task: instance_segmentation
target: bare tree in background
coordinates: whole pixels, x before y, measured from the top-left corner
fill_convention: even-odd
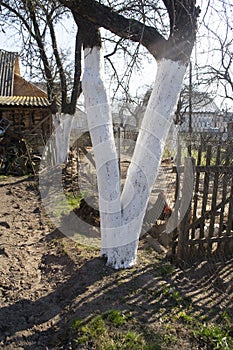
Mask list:
[[[77,100],[81,92],[80,78],[81,74],[81,47],[82,45],[77,28],[75,44],[74,56],[72,60],[72,78],[67,65],[67,53],[63,51],[59,48],[58,41],[57,25],[63,21],[65,16],[69,16],[69,11],[60,5],[55,1],[43,1],[21,0],[15,1],[1,1],[1,15],[0,19],[3,30],[7,31],[7,26],[13,26],[21,36],[23,43],[22,57],[27,64],[29,64],[32,73],[42,75],[47,84],[48,99],[53,103],[54,110],[58,110],[57,102],[58,96],[61,101],[61,112],[74,114]]]
[[[232,2],[228,0],[226,1],[219,0],[209,4],[208,9],[204,17],[202,24],[202,37],[198,39],[203,43],[198,49],[197,57],[198,67],[198,81],[200,88],[207,90],[214,96],[220,96],[224,102],[229,101],[232,106],[233,96],[233,19],[233,6]],[[203,54],[209,59],[205,64],[201,63]]]
[[[42,79],[46,82],[47,86],[48,98],[51,104],[56,132],[57,158],[58,163],[65,161],[69,142],[69,134],[71,129],[72,117],[75,113],[76,104],[81,92],[81,53],[82,41],[79,31],[79,27],[75,28],[76,33],[70,33],[70,42],[68,46],[74,44],[71,50],[75,54],[71,55],[68,49],[59,46],[61,39],[61,30],[66,31],[65,24],[68,20],[72,21],[72,15],[69,9],[62,6],[56,1],[44,1],[20,0],[14,1],[10,0],[6,0],[2,2],[0,18],[0,26],[7,36],[8,30],[11,34],[13,26],[18,39],[19,35],[24,47],[21,48],[20,56],[25,66],[30,68],[30,77],[37,80]],[[107,31],[103,40],[108,42],[105,58],[108,63],[110,80],[114,86],[112,97],[123,97],[126,101],[130,101],[129,85],[132,74],[135,68],[139,71],[143,54],[139,43],[133,45],[129,45],[129,41],[124,38],[120,38]],[[143,7],[130,2],[126,4],[119,2],[118,12],[128,12],[135,13],[138,18],[145,17],[145,11]],[[120,56],[124,56],[125,67],[121,73],[117,65]],[[114,6],[118,5],[115,1]],[[115,57],[117,53],[118,58]]]
[[[46,83],[47,87],[48,98],[50,102],[53,115],[53,119],[55,130],[55,136],[56,160],[58,164],[66,161],[69,147],[70,132],[72,125],[72,116],[75,114],[77,101],[81,93],[81,51],[82,43],[78,29],[77,27],[74,42],[73,58],[68,57],[70,54],[60,47],[58,41],[59,32],[58,31],[58,24],[62,25],[64,20],[68,15],[72,19],[71,13],[56,1],[38,1],[28,0],[6,1],[1,2],[1,15],[0,19],[3,30],[7,26],[14,26],[19,36],[20,33],[23,43],[22,57],[31,70],[33,76],[39,74]]]

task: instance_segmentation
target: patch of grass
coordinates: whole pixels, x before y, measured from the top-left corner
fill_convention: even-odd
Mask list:
[[[222,319],[226,327],[227,327],[233,331],[233,321],[230,316],[228,312],[226,311],[228,310],[224,310],[221,316]]]
[[[233,349],[232,326],[232,322],[230,317],[226,310],[221,316],[222,320],[221,324],[209,323],[201,321],[201,319],[192,315],[185,310],[183,310],[178,313],[177,318],[178,319],[182,320],[185,324],[189,326],[193,333],[196,338],[202,343],[208,344],[208,349],[216,350],[219,349],[224,350],[228,350]]]
[[[178,340],[176,335],[169,332],[167,332],[167,333],[163,335],[163,339],[166,345],[174,344],[177,343]]]
[[[166,284],[161,288],[161,295],[168,301],[171,306],[170,313],[174,307],[175,308],[177,312],[177,307],[180,308],[186,307],[185,306],[185,301],[183,297],[181,296],[180,292],[175,289],[174,287],[170,287],[170,285]]]
[[[100,248],[96,246],[92,245],[94,246],[82,244],[77,244],[77,246],[82,248],[83,249],[85,253],[94,253],[99,252],[99,250]]]
[[[205,166],[206,164],[206,160],[207,152],[202,152],[201,157],[200,164],[201,166]],[[198,159],[198,150],[192,150],[191,155],[193,158]],[[212,154],[212,156],[210,160],[210,165],[212,166],[216,164],[216,160],[214,156]]]
[[[209,346],[211,345],[214,350],[216,349],[227,350],[233,349],[233,338],[229,335],[229,331],[225,329],[220,325],[212,324],[208,325],[203,323],[200,327],[194,330],[194,334],[202,340]]]
[[[68,205],[73,209],[78,208],[80,205],[81,200],[85,197],[85,194],[80,192],[79,192],[77,196],[75,196],[71,193],[67,193],[67,195],[66,196]]]
[[[177,318],[182,320],[183,322],[184,320],[184,323],[191,325],[195,324],[196,320],[195,320],[194,316],[190,315],[184,310],[183,310],[179,312],[177,316]]]
[[[164,159],[169,158],[170,158],[175,155],[173,153],[175,152],[171,152],[171,150],[166,146],[165,146],[163,154],[163,159],[166,158]]]
[[[179,291],[171,289],[171,297],[176,304],[181,305],[183,300],[183,299],[180,294]]]
[[[167,263],[163,264],[160,268],[160,273],[162,277],[167,276],[168,276],[174,273],[175,267],[176,266],[169,264],[171,263]]]
[[[74,349],[79,349],[80,345],[83,348],[94,348],[98,350],[161,350],[160,339],[156,334],[149,333],[144,327],[135,321],[130,313],[124,313],[117,310],[112,310],[100,315],[94,316],[88,319],[82,320],[74,320],[71,327],[72,343]]]
[[[104,321],[102,317],[100,316],[96,316],[88,322],[83,322],[80,320],[75,320],[72,325],[72,330],[76,330],[78,334],[78,336],[76,340],[75,338],[75,343],[81,345],[79,344],[84,344],[91,341],[93,339],[97,339],[97,338],[101,339],[103,338],[101,337],[106,335],[106,326]]]
[[[112,311],[107,312],[105,316],[107,321],[111,323],[116,327],[122,326],[122,325],[126,324],[127,320],[129,317],[128,313],[127,315],[126,315],[117,310],[112,310]]]
[[[6,180],[10,177],[9,176],[5,175],[0,175],[0,180]]]
[[[59,218],[63,216],[63,215],[67,215],[74,209],[79,207],[80,205],[81,200],[84,198],[84,194],[80,192],[77,196],[75,196],[71,193],[67,193],[66,196],[63,195],[57,198],[56,203],[56,205],[53,212],[55,217]]]

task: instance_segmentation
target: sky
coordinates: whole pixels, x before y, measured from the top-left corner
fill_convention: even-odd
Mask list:
[[[145,59],[143,59],[140,70],[134,72],[131,83],[130,92],[131,95],[135,96],[136,94],[143,95],[149,87],[153,84],[156,74],[156,61],[145,53]],[[218,53],[214,56],[205,52],[210,43],[206,36],[204,34],[204,29],[203,25],[200,25],[196,44],[194,48],[192,58],[194,75],[194,79],[198,78],[198,71],[197,67],[212,61],[214,65],[219,59]],[[19,52],[22,50],[22,45],[18,37],[14,35],[14,31],[11,26],[11,29],[6,29],[4,34],[1,30],[0,33],[0,49]],[[71,18],[68,18],[63,24],[57,28],[59,33],[58,38],[60,46],[67,48],[70,46],[71,53],[74,46],[74,40],[72,40],[70,32],[75,32],[75,24],[73,23]],[[118,71],[123,75],[128,72],[127,63],[121,56],[116,56],[114,64],[118,67]],[[216,30],[224,32],[224,20],[219,26],[219,19],[213,11],[211,14],[211,23]],[[206,15],[206,6],[209,1],[207,0],[197,0],[197,4],[202,8],[201,19],[204,15],[206,20],[209,21],[208,16],[208,12]],[[222,105],[222,98],[218,97],[216,99],[217,105],[222,108],[228,107],[226,108],[233,110],[233,102],[228,102],[227,107],[225,101]],[[110,83],[109,74],[106,74],[106,78],[109,88],[109,94],[114,94]],[[21,65],[21,74],[27,78],[27,69]]]

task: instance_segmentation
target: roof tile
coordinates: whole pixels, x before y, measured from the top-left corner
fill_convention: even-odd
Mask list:
[[[48,107],[50,104],[47,98],[43,97],[39,97],[23,96],[0,96],[0,106],[5,106],[3,107],[12,106],[18,106],[25,107],[23,106],[32,107]]]

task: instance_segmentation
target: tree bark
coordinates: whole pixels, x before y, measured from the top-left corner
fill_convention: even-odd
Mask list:
[[[74,1],[60,0],[60,3],[71,9],[75,20],[78,25],[80,24],[80,16],[86,23],[92,23],[98,27],[103,27],[109,30],[113,33],[123,38],[129,39],[135,42],[139,42],[149,50],[153,56],[159,56],[161,51],[163,53],[163,46],[166,42],[163,36],[153,27],[147,26],[139,21],[125,17],[112,10],[110,7],[103,5],[96,1],[90,0],[80,0]]]
[[[199,7],[196,7],[196,0],[180,1],[163,0],[164,4],[168,12],[170,23],[170,35],[167,40],[156,28],[149,26],[144,23],[132,18],[128,18],[118,13],[111,8],[100,3],[94,0],[59,0],[62,4],[70,9],[78,26],[81,18],[85,22],[94,24],[97,27],[102,27],[121,37],[142,44],[152,54],[155,59],[168,58],[175,60],[182,60],[188,62],[196,36],[197,21],[200,11]]]

